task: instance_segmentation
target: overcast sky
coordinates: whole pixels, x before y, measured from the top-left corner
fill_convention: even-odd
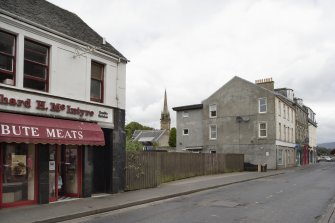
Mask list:
[[[275,82],[275,88],[285,87],[294,89],[296,97],[302,98],[305,104],[314,110],[318,124],[318,143],[335,141],[335,30],[334,26],[335,22],[335,1],[331,0],[320,1],[316,0],[293,1],[289,0],[146,0],[139,1],[134,0],[49,0],[53,3],[76,14],[130,60],[127,66],[127,80],[126,123],[134,121],[159,129],[160,114],[163,107],[164,90],[167,90],[168,104],[172,118],[172,126],[175,126],[175,113],[171,107],[200,103],[233,77],[238,76],[252,82],[259,79],[272,77]]]

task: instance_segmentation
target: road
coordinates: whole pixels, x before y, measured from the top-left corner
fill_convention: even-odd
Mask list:
[[[125,209],[68,221],[66,223],[92,222],[96,223],[109,222],[132,223],[177,223],[181,222],[186,223],[198,223],[202,222],[211,223],[247,223],[265,223],[274,222],[297,223],[308,223],[317,222],[325,212],[335,196],[335,162],[331,163],[320,163],[304,168],[298,168],[288,171],[284,174],[223,187],[163,201],[156,202]]]

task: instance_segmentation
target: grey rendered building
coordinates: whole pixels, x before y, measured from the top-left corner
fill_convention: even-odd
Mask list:
[[[245,154],[245,161],[254,164],[262,164],[266,163],[269,169],[283,168],[295,165],[295,146],[294,141],[295,137],[295,116],[293,107],[291,102],[274,91],[274,83],[271,79],[267,79],[258,81],[254,84],[238,77],[234,77],[217,91],[202,102],[202,104],[177,107],[173,108],[177,113],[177,151],[195,151],[205,153],[240,153]]]

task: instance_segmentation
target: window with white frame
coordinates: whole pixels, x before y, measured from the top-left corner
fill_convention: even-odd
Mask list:
[[[278,110],[279,116],[281,116],[282,108],[282,104],[280,100],[279,103]]]
[[[267,123],[265,122],[260,122],[259,125],[259,136],[260,138],[264,138],[267,137]]]
[[[183,135],[189,135],[189,129],[183,129]]]
[[[210,125],[209,130],[209,136],[210,140],[214,140],[217,139],[217,126],[215,125]]]
[[[282,132],[281,128],[282,130],[281,123],[279,123],[279,124],[279,132],[278,139],[281,140],[281,130]]]
[[[259,98],[259,113],[266,113],[267,111],[267,98]]]
[[[15,67],[16,37],[13,35],[6,32],[0,31],[0,83],[3,83],[9,85],[14,85],[15,79]]]
[[[289,106],[287,110],[288,112],[287,120],[290,121],[290,107]]]
[[[189,117],[189,112],[187,111],[183,111],[183,117],[185,118]]]
[[[209,106],[209,117],[212,118],[216,118],[217,116],[217,105],[215,104],[213,104]]]

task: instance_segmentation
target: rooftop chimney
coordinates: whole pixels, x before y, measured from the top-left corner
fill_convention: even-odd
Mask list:
[[[271,91],[274,91],[274,80],[273,82],[272,78],[266,78],[264,79],[260,79],[255,81],[255,82],[257,85],[267,89]]]

